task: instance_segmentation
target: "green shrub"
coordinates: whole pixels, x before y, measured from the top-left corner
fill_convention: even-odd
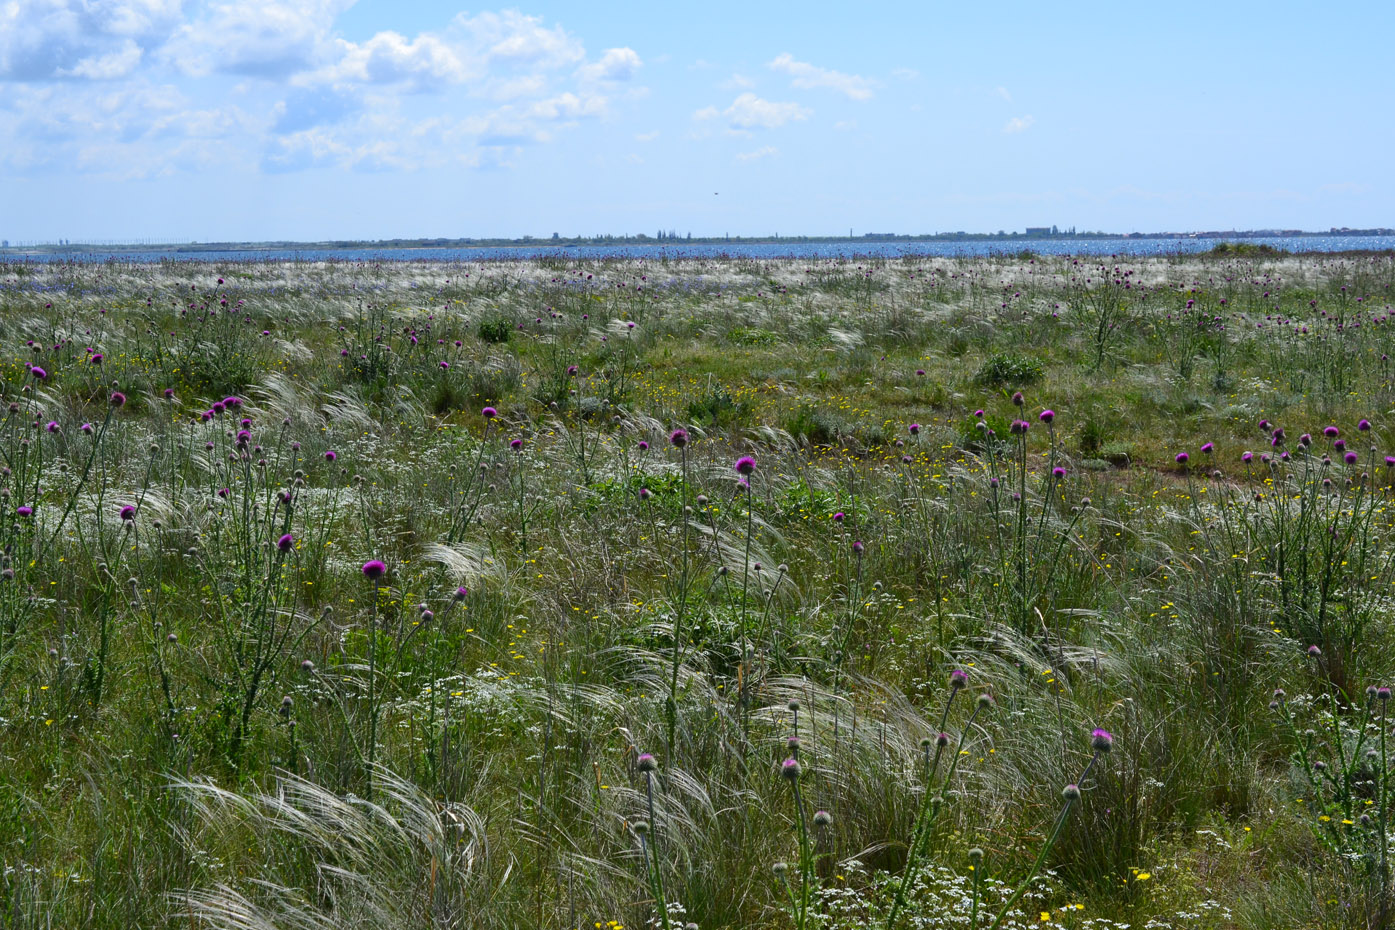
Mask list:
[[[975,374],[975,381],[984,385],[996,387],[1014,386],[1019,387],[1037,382],[1043,376],[1043,366],[1039,360],[1030,356],[1008,353],[999,353],[987,359]]]

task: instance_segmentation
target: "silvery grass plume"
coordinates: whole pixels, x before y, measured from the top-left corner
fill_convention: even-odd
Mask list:
[[[224,790],[209,779],[172,780],[170,788],[193,813],[192,823],[180,832],[189,851],[213,855],[227,843],[255,845],[261,852],[262,871],[238,881],[193,886],[169,896],[171,912],[216,929],[257,930],[276,928],[356,930],[403,930],[422,927],[489,927],[501,916],[489,906],[506,884],[511,866],[493,858],[484,819],[466,804],[438,802],[404,778],[380,766],[373,772],[375,802],[337,794],[298,776],[280,773],[273,793]]]

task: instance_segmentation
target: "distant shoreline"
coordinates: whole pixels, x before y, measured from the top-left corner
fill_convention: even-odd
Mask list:
[[[139,244],[124,242],[27,243],[0,247],[0,257],[84,255],[95,252],[117,255],[125,253],[169,253],[323,251],[393,251],[503,249],[633,248],[638,246],[666,248],[781,245],[880,245],[900,243],[991,243],[1020,244],[1025,250],[1038,243],[1118,241],[1240,241],[1257,239],[1352,238],[1395,236],[1395,228],[1335,229],[1324,231],[1272,230],[1243,230],[1194,232],[1120,233],[1094,232],[1046,234],[1005,233],[869,234],[858,236],[679,237],[625,236],[502,239],[486,238],[294,241],[180,242]]]

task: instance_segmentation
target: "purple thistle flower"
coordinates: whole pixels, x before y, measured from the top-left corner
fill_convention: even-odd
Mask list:
[[[519,451],[523,446],[523,440],[520,438],[515,438],[510,441],[510,448],[515,451]]]
[[[42,367],[35,366],[30,369],[30,374],[37,380],[43,380],[47,378],[47,373]]]
[[[55,421],[49,421],[46,425],[47,432],[52,433],[56,433],[59,429],[59,424]]]
[[[1331,439],[1336,438],[1339,434],[1339,430],[1336,426],[1330,425],[1324,428],[1323,432],[1326,437]]]
[[[967,686],[968,680],[968,674],[962,669],[956,669],[951,672],[949,679],[949,685],[952,691],[957,691]]]
[[[1311,434],[1305,433],[1300,436],[1299,441],[1300,445],[1306,448],[1312,444],[1312,438]]]
[[[80,430],[85,434],[91,434],[96,430],[93,424],[89,422],[86,422],[81,425]]]
[[[639,490],[639,497],[641,501],[646,501],[650,499],[651,495],[651,491],[646,487]]]
[[[19,506],[16,510],[16,515],[22,518],[27,518],[33,516],[33,508],[29,506]]]
[[[638,447],[641,452],[648,451],[649,447],[649,442],[642,440],[638,443]]]
[[[1025,401],[1021,391],[1017,391],[1012,396],[1011,401],[1015,406],[1022,407]]]
[[[924,369],[916,369],[916,376],[924,376],[926,373]]]
[[[99,366],[102,364],[104,357],[102,353],[94,353],[90,358],[90,363]]]
[[[845,513],[840,511],[835,513],[832,518],[835,523],[842,523],[845,519]]]
[[[676,448],[681,448],[685,446],[689,439],[689,435],[686,430],[679,428],[672,431],[668,438],[669,443]]]
[[[1112,734],[1103,729],[1097,728],[1092,732],[1092,737],[1091,741],[1092,747],[1096,752],[1107,753],[1112,749],[1113,741]]]
[[[333,450],[326,450],[324,454],[324,459],[330,462],[333,462],[337,460],[337,453]]]
[[[1335,451],[1344,451],[1346,447],[1346,441],[1343,439],[1338,439],[1333,441],[1333,447]]]
[[[752,474],[756,467],[756,462],[754,458],[750,456],[742,456],[735,462],[734,467],[737,472],[744,476],[748,476]]]
[[[983,419],[985,414],[984,415],[984,410],[980,409],[974,412],[974,417],[978,419]]]
[[[1038,417],[1040,421],[1046,424],[1050,424],[1054,420],[1055,412],[1049,408],[1041,412]]]
[[[451,366],[449,361],[445,360],[441,360],[439,363],[439,367],[444,370],[448,370]]]
[[[1395,467],[1395,456],[1385,456],[1385,464],[1387,468]]]
[[[125,395],[119,391],[113,391],[110,396],[109,401],[111,406],[119,408],[125,404],[127,399]]]
[[[469,593],[467,587],[461,586],[456,589],[454,594],[454,598],[457,602],[465,600]]]
[[[1017,419],[1012,422],[1010,426],[1010,434],[1017,435],[1025,434],[1030,428],[1030,424],[1024,420]]]
[[[128,522],[134,521],[136,514],[136,509],[134,505],[127,504],[119,508],[119,515],[121,520]]]
[[[1358,457],[1357,453],[1353,451],[1349,451],[1345,453],[1344,458],[1345,463],[1349,465],[1356,464]]]
[[[1206,442],[1200,447],[1200,451],[1204,454],[1210,455],[1214,450],[1214,444],[1210,442]]]
[[[1060,480],[1064,479],[1067,473],[1065,467],[1057,466],[1052,469],[1053,478]]]
[[[1242,454],[1241,459],[1244,462],[1248,463],[1252,461],[1253,457],[1253,452],[1247,451]]]
[[[227,409],[225,403],[221,401],[218,401],[211,405],[210,412],[216,415],[222,413]]]
[[[786,779],[793,782],[798,780],[802,773],[802,768],[799,762],[796,758],[791,757],[783,761],[781,768],[781,776]]]
[[[911,435],[917,435],[921,428],[920,424],[916,423],[909,424],[908,430]]]
[[[1362,419],[1358,422],[1357,429],[1362,432],[1369,431],[1371,428],[1371,424],[1369,420],[1365,419]]]
[[[491,420],[498,416],[498,412],[494,407],[486,406],[481,411],[483,418]]]
[[[1178,464],[1186,464],[1189,460],[1189,455],[1185,452],[1181,452],[1176,455],[1175,460]]]
[[[364,563],[361,570],[364,576],[370,580],[376,581],[381,578],[386,574],[387,568],[386,564],[380,560],[374,559]]]
[[[165,399],[173,399],[175,394],[174,388],[170,387],[166,387],[163,391],[163,395]]]
[[[639,755],[636,760],[636,768],[638,771],[648,773],[656,771],[658,767],[657,759],[650,753],[646,752]]]
[[[1307,655],[1311,658],[1319,658],[1322,653],[1320,647],[1314,644],[1309,646],[1307,649]]]
[[[566,372],[567,376],[572,377],[576,376],[579,372],[579,369],[577,365],[571,365],[567,367]]]
[[[282,552],[287,552],[291,550],[295,541],[293,535],[288,533],[281,536],[277,542],[277,548]]]
[[[1277,441],[1283,441],[1285,437],[1285,432],[1283,427],[1275,427],[1271,434],[1272,438]]]
[[[859,540],[854,542],[852,545],[852,550],[855,555],[861,556],[864,552],[865,546],[863,542]]]
[[[1271,424],[1267,419],[1261,419],[1258,424],[1259,429],[1266,431],[1270,430]]]

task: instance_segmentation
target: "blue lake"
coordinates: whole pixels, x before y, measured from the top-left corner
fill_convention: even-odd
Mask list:
[[[375,262],[388,261],[473,262],[517,259],[552,258],[583,260],[618,259],[680,260],[686,258],[843,259],[867,256],[891,258],[911,256],[980,256],[1030,251],[1045,255],[1164,255],[1208,251],[1223,240],[1270,246],[1292,252],[1324,252],[1395,249],[1395,236],[1307,236],[1226,240],[1211,238],[1131,239],[1051,239],[971,241],[873,241],[853,239],[836,241],[705,244],[620,243],[604,245],[566,246],[533,245],[510,247],[339,249],[330,248],[151,251],[96,251],[77,253],[31,253],[18,250],[0,250],[0,261],[74,261],[83,263],[184,261],[211,262],[317,261]]]

